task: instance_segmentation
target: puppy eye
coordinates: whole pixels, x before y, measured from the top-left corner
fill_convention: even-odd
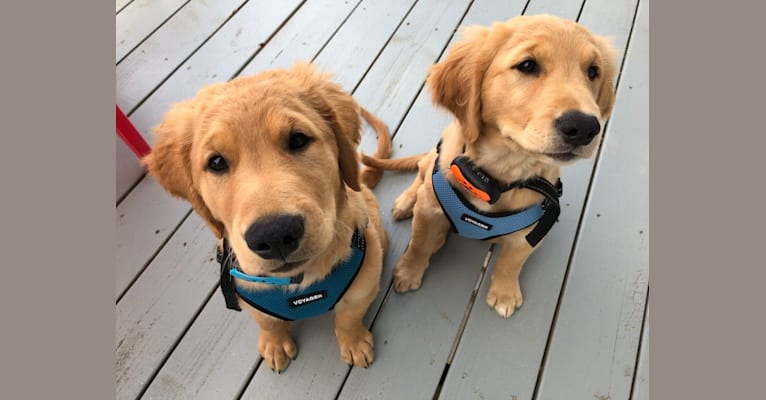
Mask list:
[[[229,167],[225,159],[220,155],[212,155],[208,160],[207,169],[214,173],[221,174],[227,171]]]
[[[311,142],[311,138],[310,138],[303,133],[297,131],[291,133],[289,137],[288,146],[289,150],[294,152],[299,151],[303,149]]]
[[[516,65],[514,68],[525,74],[535,74],[539,72],[539,66],[537,62],[533,59],[527,59]]]
[[[592,65],[588,68],[587,72],[589,80],[595,80],[599,75],[599,71],[600,73],[599,67],[594,65]]]

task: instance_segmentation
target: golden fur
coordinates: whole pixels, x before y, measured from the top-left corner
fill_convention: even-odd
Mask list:
[[[610,114],[614,100],[615,53],[606,39],[592,34],[578,23],[551,16],[519,16],[487,27],[476,26],[465,29],[463,39],[452,47],[444,60],[432,67],[427,81],[434,102],[452,113],[456,119],[443,131],[440,161],[440,171],[449,171],[450,162],[466,148],[465,154],[477,165],[503,183],[540,176],[554,183],[560,176],[559,167],[575,160],[590,157],[600,142],[600,131],[589,143],[575,146],[565,143],[555,125],[557,118],[572,110],[597,118],[601,127]],[[443,245],[450,226],[434,194],[430,177],[436,155],[435,149],[429,153],[392,160],[363,156],[362,160],[366,165],[389,170],[419,170],[414,183],[395,200],[392,215],[397,219],[413,217],[411,242],[394,269],[394,288],[402,293],[419,288],[431,255]],[[534,249],[524,238],[535,226],[492,240],[502,244],[487,299],[488,304],[504,317],[509,317],[523,303],[518,278],[523,264]],[[542,195],[527,189],[514,189],[503,194],[497,202],[491,205],[469,194],[449,173],[447,180],[477,208],[486,212],[501,212],[526,208],[542,200]],[[539,65],[539,74],[524,73],[517,67],[530,58]],[[597,67],[598,77],[591,78],[588,71]]]
[[[356,148],[360,141],[360,114],[375,128],[379,139],[377,158],[390,156],[390,137],[385,124],[359,106],[349,94],[305,63],[300,63],[288,70],[272,70],[203,88],[194,98],[174,105],[155,129],[156,141],[153,151],[143,159],[149,171],[168,192],[188,201],[218,238],[227,237],[243,271],[248,274],[282,276],[304,273],[302,285],[307,286],[329,274],[333,266],[350,255],[350,240],[355,228],[361,228],[366,236],[367,252],[362,267],[350,287],[335,307],[336,319],[335,331],[343,360],[357,366],[367,366],[373,359],[373,339],[362,318],[379,290],[383,255],[388,244],[376,201],[369,188],[376,184],[382,173],[366,166],[360,174]],[[262,217],[285,214],[300,215],[304,219],[305,233],[298,248],[283,259],[262,258],[249,248],[245,236],[248,228]],[[240,301],[241,308],[250,310],[260,327],[259,350],[269,368],[282,372],[298,353],[287,323],[265,314]],[[229,167],[222,174],[209,168],[212,159],[221,156]],[[296,131],[310,139],[300,151],[290,147]],[[275,273],[275,268],[295,262],[299,266],[289,272]],[[257,289],[268,286],[243,281],[238,283]]]

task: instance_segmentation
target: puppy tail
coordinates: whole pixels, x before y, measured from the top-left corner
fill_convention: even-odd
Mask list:
[[[374,157],[380,159],[387,159],[391,156],[392,150],[391,138],[390,133],[386,124],[364,108],[360,106],[360,112],[362,116],[373,128],[377,134],[378,146]],[[374,166],[366,164],[361,173],[361,180],[367,187],[371,188],[375,187],[382,177],[383,170]],[[362,159],[368,156],[362,154]]]
[[[400,171],[414,171],[418,169],[418,164],[424,156],[425,156],[429,153],[423,153],[415,155],[394,159],[384,159],[372,156],[363,155],[362,153],[361,160],[364,165],[375,168],[379,170]]]

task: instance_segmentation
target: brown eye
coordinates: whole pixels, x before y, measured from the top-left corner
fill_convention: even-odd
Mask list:
[[[525,74],[535,74],[539,72],[539,66],[534,59],[527,59],[516,65],[514,68]]]
[[[598,67],[594,65],[592,65],[588,68],[587,72],[589,80],[594,80],[599,77],[599,73],[600,71]]]
[[[211,156],[208,160],[207,168],[210,171],[217,174],[222,174],[226,172],[229,168],[228,164],[224,158],[220,155],[215,155]]]
[[[305,149],[311,141],[311,139],[303,133],[298,131],[295,131],[290,134],[288,143],[288,147],[291,152],[296,152]]]

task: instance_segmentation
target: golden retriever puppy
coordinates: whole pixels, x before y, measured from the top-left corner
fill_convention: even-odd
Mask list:
[[[363,156],[364,164],[390,170],[419,170],[416,179],[395,201],[392,214],[397,220],[413,216],[411,242],[394,269],[394,287],[399,293],[419,288],[430,258],[443,244],[451,227],[463,236],[501,243],[500,255],[492,276],[487,302],[501,317],[510,317],[523,301],[518,279],[523,264],[555,222],[560,210],[558,200],[561,194],[560,166],[591,156],[599,144],[602,125],[611,112],[614,100],[615,54],[607,39],[594,35],[575,22],[552,16],[518,16],[488,27],[473,26],[464,30],[464,37],[451,48],[444,60],[432,66],[427,82],[434,102],[452,113],[456,119],[444,130],[439,146],[427,154],[389,160]]]
[[[375,129],[380,139],[376,156],[383,158],[390,156],[390,137],[386,125],[358,105],[350,95],[306,63],[298,63],[291,69],[272,70],[203,88],[194,98],[174,105],[155,129],[156,140],[153,151],[143,159],[148,170],[169,193],[189,201],[219,240],[219,260],[221,264],[221,287],[228,308],[249,310],[261,328],[257,346],[267,366],[276,371],[283,371],[298,352],[289,330],[289,322],[335,310],[335,331],[342,359],[350,365],[365,367],[373,361],[373,338],[362,319],[379,290],[383,255],[387,246],[387,238],[374,195],[368,187],[376,183],[381,173],[367,167],[361,173],[356,149],[360,140],[361,114]]]

